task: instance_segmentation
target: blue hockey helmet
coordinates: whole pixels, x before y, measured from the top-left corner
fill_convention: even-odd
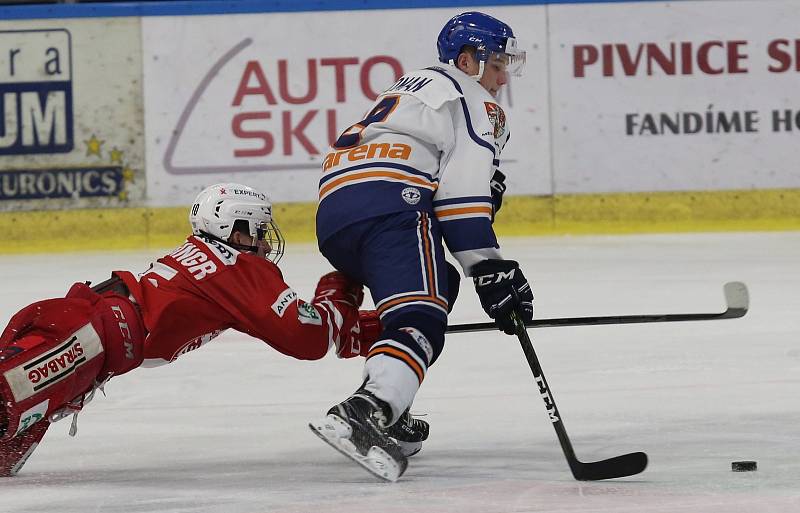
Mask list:
[[[441,62],[454,64],[465,45],[476,48],[476,57],[481,62],[485,62],[494,54],[500,55],[507,64],[507,71],[514,76],[520,76],[524,67],[526,58],[526,52],[517,48],[517,41],[510,26],[496,18],[480,12],[471,11],[460,14],[449,20],[442,29],[437,39],[438,56]]]

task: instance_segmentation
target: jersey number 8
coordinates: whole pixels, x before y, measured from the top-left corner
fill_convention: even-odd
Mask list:
[[[381,99],[363,120],[351,126],[342,133],[332,147],[338,149],[344,149],[351,148],[360,144],[362,137],[362,133],[370,124],[384,121],[391,113],[395,108],[399,102],[400,97],[396,95],[392,96],[387,96]]]

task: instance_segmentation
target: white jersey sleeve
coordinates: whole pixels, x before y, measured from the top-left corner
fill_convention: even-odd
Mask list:
[[[440,72],[448,78],[460,94],[459,100],[449,102],[448,107],[452,126],[453,142],[440,157],[439,186],[433,198],[434,211],[440,223],[446,244],[461,265],[466,275],[470,277],[473,264],[488,258],[502,258],[492,225],[492,207],[490,185],[491,176],[498,162],[497,157],[508,136],[504,114],[491,96],[472,78],[453,68],[444,68]]]

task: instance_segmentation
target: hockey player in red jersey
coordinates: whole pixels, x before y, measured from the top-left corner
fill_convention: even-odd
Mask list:
[[[521,73],[526,53],[518,48],[511,26],[481,12],[467,12],[448,20],[438,36],[439,65],[407,73],[379,96],[365,118],[344,131],[324,160],[319,189],[317,236],[320,250],[336,269],[369,287],[384,329],[367,355],[361,386],[351,397],[330,409],[326,417],[310,423],[310,428],[326,442],[379,477],[393,482],[404,472],[408,462],[393,440],[386,436],[386,428],[404,417],[428,371],[442,352],[448,315],[458,291],[458,271],[445,261],[443,241],[474,284],[484,310],[505,333],[513,333],[512,312],[518,311],[526,321],[533,318],[533,294],[517,262],[502,257],[492,225],[505,188],[498,166],[500,154],[509,136],[505,113],[494,97],[512,75]]]
[[[36,302],[15,314],[0,337],[0,477],[16,474],[36,447],[52,422],[78,412],[109,379],[142,366],[165,364],[209,341],[227,329],[234,329],[260,339],[282,353],[298,359],[314,360],[323,357],[332,346],[339,357],[345,358],[364,354],[381,329],[375,312],[358,312],[363,295],[361,288],[336,272],[321,277],[312,301],[304,302],[284,280],[276,264],[283,252],[283,240],[272,218],[271,205],[266,195],[241,184],[218,184],[201,191],[190,210],[191,233],[186,242],[137,276],[127,271],[115,271],[110,279],[94,287],[81,283],[74,284],[65,297]]]

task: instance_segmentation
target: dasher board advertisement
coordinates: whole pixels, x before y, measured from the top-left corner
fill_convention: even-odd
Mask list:
[[[363,118],[376,96],[406,72],[437,63],[436,38],[444,23],[459,11],[452,9],[382,10],[143,18],[143,33],[148,177],[148,197],[151,206],[188,204],[205,185],[225,181],[241,182],[269,191],[273,201],[315,201],[323,160],[331,145],[344,129]],[[488,13],[509,21],[529,58],[523,78],[514,78],[497,99],[507,115],[511,138],[502,155],[501,169],[508,177],[509,190],[516,194],[549,194],[551,190],[548,149],[544,6],[485,8]]]
[[[555,194],[619,192],[800,188],[800,61],[800,3],[795,0],[752,0],[731,2],[699,1],[645,3],[558,5],[549,6],[554,175]]]
[[[133,201],[143,199],[145,190],[140,38],[140,24],[136,18],[0,22],[0,211],[10,211],[61,208],[128,206]]]

